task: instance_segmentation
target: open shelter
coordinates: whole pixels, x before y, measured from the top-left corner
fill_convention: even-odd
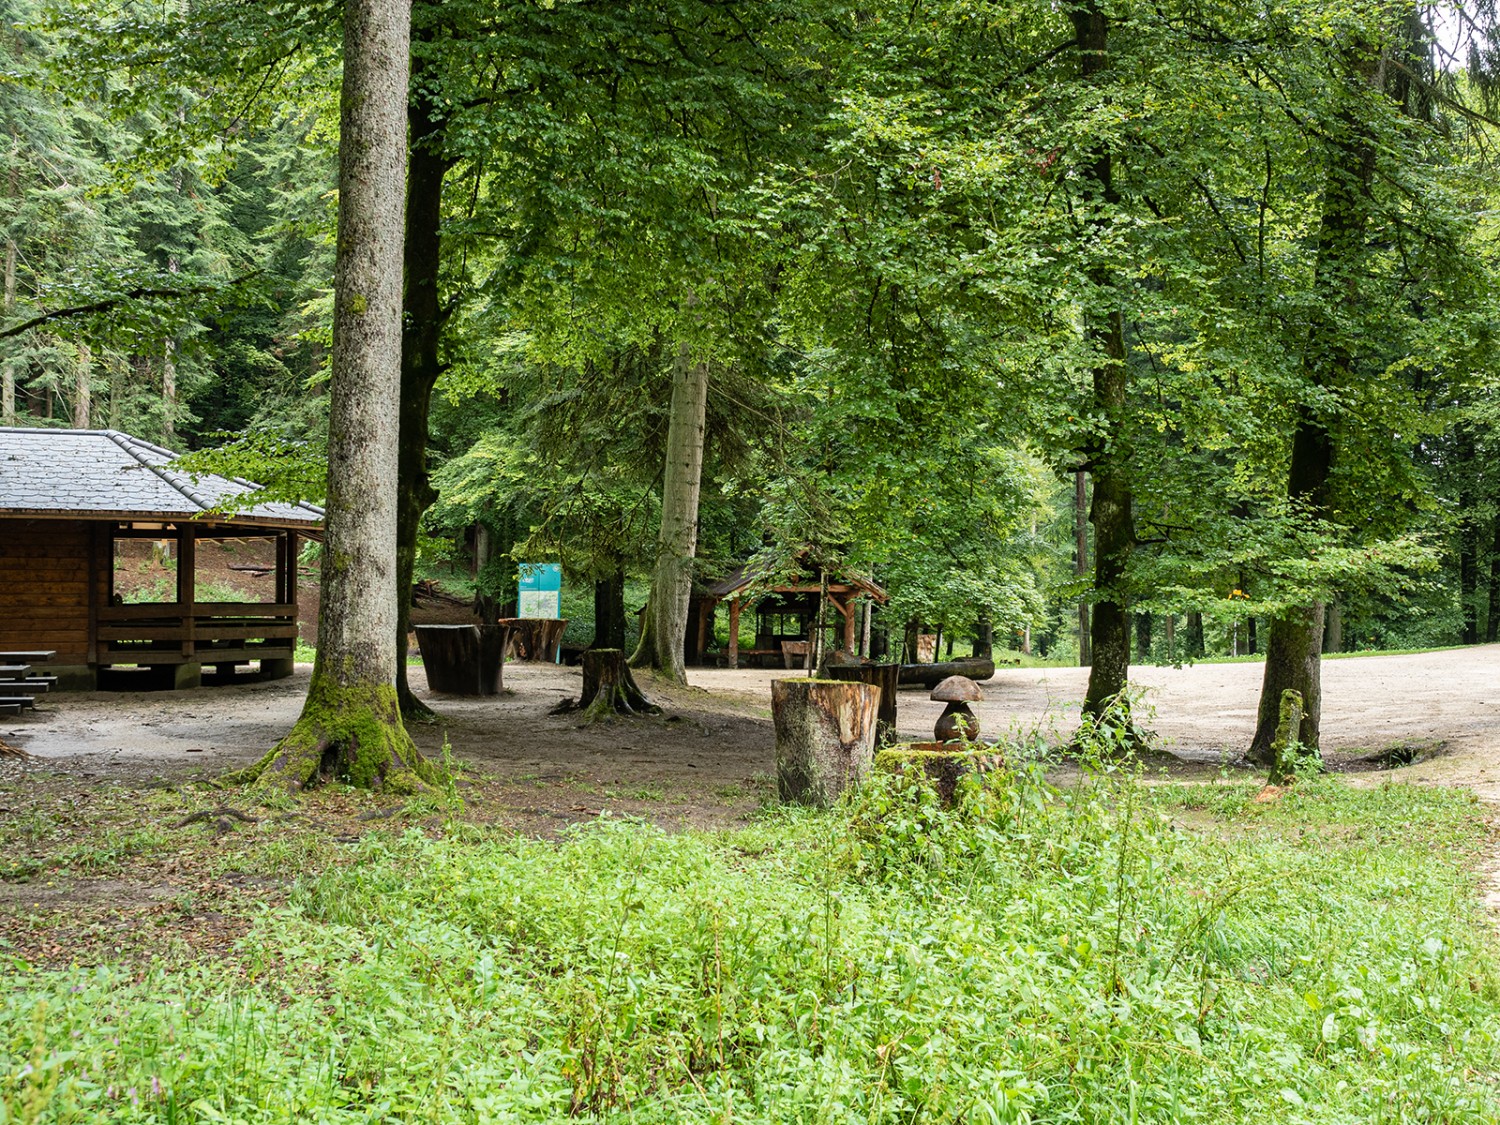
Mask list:
[[[300,537],[319,537],[324,512],[311,504],[261,503],[227,515],[222,509],[257,486],[248,481],[209,474],[193,475],[170,467],[173,452],[114,430],[0,428],[0,649],[51,649],[57,652],[52,667],[65,687],[91,688],[131,667],[147,686],[197,686],[207,665],[221,679],[254,662],[260,679],[290,675],[297,634],[297,563]],[[274,540],[275,556],[270,601],[199,601],[196,548],[205,539],[230,540],[249,538]],[[176,572],[175,589],[164,591],[164,600],[128,602],[116,587],[117,551],[122,542],[151,539]]]
[[[788,581],[767,583],[751,563],[735,569],[690,601],[686,656],[688,664],[701,664],[716,658],[710,652],[715,614],[720,603],[728,603],[728,646],[723,658],[727,668],[738,668],[742,659],[791,667],[807,655],[809,642],[816,624],[822,583],[818,575],[805,572]],[[872,580],[857,576],[829,576],[827,591],[829,604],[838,614],[829,623],[842,630],[842,646],[852,653],[858,642],[858,614],[862,603],[886,604],[889,595]],[[754,647],[743,651],[739,644],[741,617],[747,605],[757,614]]]

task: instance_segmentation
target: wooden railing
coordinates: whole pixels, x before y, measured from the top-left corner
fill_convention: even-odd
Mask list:
[[[214,602],[210,603],[136,603],[103,607],[98,610],[99,663],[170,664],[198,662],[203,664],[291,657],[297,636],[296,604]]]

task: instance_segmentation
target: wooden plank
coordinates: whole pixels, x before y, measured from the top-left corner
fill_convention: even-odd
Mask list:
[[[43,663],[56,656],[56,650],[31,650],[29,651],[0,651],[0,662],[11,663]]]
[[[164,603],[134,603],[100,608],[99,617],[101,621],[119,621],[155,617],[188,617],[189,613],[198,620],[220,617],[259,618],[294,618],[297,607],[286,603],[199,603],[189,607],[180,602]]]
[[[220,640],[239,640],[257,638],[294,638],[297,631],[295,625],[280,622],[275,624],[199,624],[195,627],[179,624],[158,625],[134,623],[101,625],[97,635],[101,641],[137,640],[148,641],[178,641],[194,639],[201,645]]]

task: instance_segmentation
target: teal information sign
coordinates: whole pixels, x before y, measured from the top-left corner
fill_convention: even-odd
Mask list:
[[[518,604],[519,618],[555,619],[560,617],[561,567],[559,563],[542,563],[538,564],[521,564],[519,570]]]

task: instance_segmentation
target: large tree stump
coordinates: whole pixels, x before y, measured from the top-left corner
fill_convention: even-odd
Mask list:
[[[872,764],[880,691],[872,685],[834,680],[798,678],[772,681],[773,720],[775,725],[778,790],[782,802],[827,807],[866,777]]]
[[[567,619],[504,618],[498,624],[509,626],[512,631],[510,647],[513,658],[522,661],[556,663],[562,636],[567,624]]]
[[[582,659],[583,689],[581,697],[576,701],[568,700],[554,708],[554,714],[582,710],[585,722],[620,714],[661,714],[661,708],[651,703],[643,694],[633,678],[621,649],[591,649],[584,651]]]
[[[503,658],[510,630],[504,625],[417,625],[415,629],[429,688],[438,693],[460,695],[495,695],[503,691]]]
[[[877,664],[831,665],[826,669],[832,678],[843,681],[864,683],[876,687],[879,691],[876,736],[876,746],[886,746],[896,739],[897,705],[897,682],[901,666],[896,663]]]

